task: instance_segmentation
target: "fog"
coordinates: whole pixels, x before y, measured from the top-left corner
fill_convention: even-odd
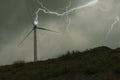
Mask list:
[[[43,11],[39,12],[39,22],[38,26],[50,29],[61,32],[59,33],[55,33],[46,31],[38,30],[37,29],[38,47],[38,59],[40,60],[44,60],[52,58],[55,58],[64,54],[68,51],[76,50],[80,50],[81,51],[99,46],[107,46],[113,48],[119,47],[120,43],[120,37],[119,39],[120,29],[120,22],[117,22],[106,40],[105,39],[108,32],[111,27],[111,25],[115,22],[116,18],[116,16],[120,16],[120,10],[119,12],[120,5],[120,1],[118,0],[98,0],[98,2],[97,3],[92,5],[75,11],[69,14],[69,17],[71,21],[68,32],[67,30],[66,32],[66,28],[68,24],[66,16],[59,17],[55,15],[47,14],[46,15]],[[31,61],[33,61],[33,32],[19,47],[18,45],[24,38],[27,33],[33,28],[32,24],[35,16],[34,12],[41,6],[34,0],[9,0],[11,1],[5,0],[1,0],[0,3],[0,55],[0,65],[9,64],[10,64],[18,60]],[[67,9],[65,9],[69,4],[69,0],[39,0],[43,2],[44,6],[45,6],[52,11],[56,11],[60,13],[62,13]],[[71,5],[69,9],[75,8],[76,7],[81,6],[91,1],[92,0],[71,0]]]

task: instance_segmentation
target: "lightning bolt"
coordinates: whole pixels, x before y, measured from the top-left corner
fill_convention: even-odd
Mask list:
[[[112,31],[115,26],[115,24],[119,22],[120,21],[119,16],[116,16],[115,20],[112,24],[110,28],[107,33],[106,38],[105,36],[105,40],[106,42],[108,38]]]
[[[68,23],[68,27],[70,24],[70,20],[68,14],[74,11],[87,7],[92,5],[98,2],[98,0],[93,0],[90,2],[84,5],[73,8],[68,10],[69,6],[67,8],[66,6],[66,11],[62,13],[55,12],[50,10],[43,5],[42,2],[41,2],[38,0],[37,1],[37,3],[39,3],[41,7],[42,8],[38,8],[38,10],[36,12],[36,17],[34,21],[35,26],[37,23],[38,25],[38,16],[39,18],[38,14],[40,11],[44,12],[44,13],[53,15],[60,16],[60,17],[66,15],[67,17]],[[70,5],[71,5],[71,4],[70,3]]]
[[[34,25],[37,25],[38,24],[38,20],[39,16],[38,17],[39,10],[39,9],[35,12],[36,16],[34,20]]]
[[[58,16],[62,16],[68,13],[70,13],[77,10],[87,7],[94,4],[98,2],[98,0],[94,0],[84,5],[74,8],[73,8],[62,13],[54,12],[55,11],[51,11],[47,8],[42,6],[44,5],[40,4],[43,8],[44,9],[40,8],[38,10],[38,11],[42,11],[47,14],[52,14]],[[39,3],[40,3],[40,2],[39,1]]]
[[[66,28],[66,32],[70,31],[69,30],[70,25],[71,23],[71,19],[69,18],[69,14],[67,12],[66,17],[67,23],[68,23]],[[68,10],[71,5],[71,1],[69,1],[69,5],[66,7],[66,11],[68,11]]]

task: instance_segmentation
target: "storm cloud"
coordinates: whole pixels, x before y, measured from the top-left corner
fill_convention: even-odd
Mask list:
[[[55,15],[47,14],[41,11],[39,13],[39,27],[43,27],[58,31],[60,32],[60,34],[54,33],[38,30],[38,59],[41,60],[49,59],[50,58],[54,58],[63,54],[67,52],[67,51],[76,50],[80,50],[80,51],[98,46],[102,46],[104,45],[113,48],[119,47],[120,43],[120,37],[119,39],[120,29],[120,22],[117,22],[114,26],[114,27],[107,40],[105,42],[104,40],[109,29],[110,29],[111,25],[115,20],[116,16],[120,16],[120,10],[119,12],[120,5],[120,1],[118,0],[97,0],[99,1],[95,4],[85,8],[77,10],[69,14],[69,17],[71,21],[68,32],[65,32],[67,24],[68,24],[66,17],[66,16],[59,17]],[[32,24],[35,16],[34,12],[40,7],[39,3],[35,0],[1,0],[0,3],[0,64],[8,64],[12,63],[17,60],[33,61],[33,33],[19,46],[17,46],[27,33],[31,30],[33,26]],[[62,13],[66,10],[66,6],[68,6],[70,0],[40,0],[43,4],[47,8],[52,11],[56,11],[60,13]],[[80,6],[81,6],[93,0],[71,0],[72,5],[68,8],[71,9]]]

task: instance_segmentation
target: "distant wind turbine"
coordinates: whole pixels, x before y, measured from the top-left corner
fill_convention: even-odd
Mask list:
[[[51,29],[42,28],[37,26],[38,22],[38,12],[36,12],[36,17],[34,21],[32,30],[29,32],[21,42],[19,45],[20,45],[25,41],[23,40],[27,40],[26,39],[34,30],[34,62],[38,61],[37,60],[37,29],[47,31],[59,33],[57,31],[49,30]]]

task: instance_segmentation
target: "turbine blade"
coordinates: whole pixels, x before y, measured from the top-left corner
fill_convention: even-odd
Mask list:
[[[52,30],[44,28],[38,27],[37,28],[37,29],[44,30],[52,32],[60,33],[59,32]]]
[[[34,29],[32,29],[25,37],[18,45],[19,46],[25,41],[27,37],[31,34]]]

